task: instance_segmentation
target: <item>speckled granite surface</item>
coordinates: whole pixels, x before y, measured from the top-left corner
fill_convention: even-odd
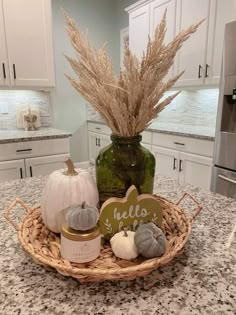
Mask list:
[[[215,127],[211,127],[192,125],[181,124],[173,123],[155,122],[151,124],[150,125],[147,129],[149,131],[162,133],[176,135],[190,137],[199,139],[203,139],[213,141],[215,140]],[[88,120],[88,122],[92,122],[102,124],[106,124],[101,120]]]
[[[75,280],[47,270],[36,264],[29,258],[19,245],[15,231],[4,218],[0,215],[0,315],[7,315],[19,314],[26,315],[35,315],[39,314],[48,315],[88,315],[105,315],[109,314],[118,315],[158,315],[206,315],[235,315],[236,309],[236,238],[232,232],[236,224],[236,202],[228,198],[199,190],[190,186],[181,187],[173,180],[159,177],[155,184],[155,191],[175,201],[182,195],[183,191],[188,191],[204,205],[204,209],[194,222],[192,232],[183,254],[168,265],[153,272],[144,278],[128,281],[81,284]],[[2,214],[4,208],[17,196],[21,198],[31,206],[38,202],[47,178],[40,177],[8,182],[0,185],[0,210]],[[195,205],[190,202],[182,206],[190,213],[194,213]],[[20,210],[19,216],[23,215]]]
[[[3,143],[19,142],[26,141],[42,140],[46,139],[65,138],[70,136],[72,135],[68,132],[52,128],[40,128],[39,130],[33,131],[25,131],[20,129],[18,130],[0,130],[0,144]]]

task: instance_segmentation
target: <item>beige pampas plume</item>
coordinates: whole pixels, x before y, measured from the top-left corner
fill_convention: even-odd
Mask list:
[[[166,82],[164,78],[173,64],[177,51],[181,48],[183,43],[194,33],[203,21],[191,26],[185,30],[182,30],[170,43],[166,44],[164,42],[166,31],[166,10],[160,23],[157,27],[153,39],[149,38],[146,50],[140,62],[125,43],[124,61],[123,59],[124,70],[121,70],[118,78],[114,74],[111,61],[106,52],[105,44],[99,51],[91,46],[87,35],[82,33],[73,20],[67,15],[65,11],[62,11],[66,21],[66,29],[72,46],[77,54],[75,58],[65,56],[75,73],[78,79],[74,79],[67,75],[66,76],[72,85],[102,116],[114,135],[125,136],[133,136],[143,131],[151,122],[179,93],[178,92],[162,100],[164,93],[170,89],[180,77],[184,73],[182,72]]]

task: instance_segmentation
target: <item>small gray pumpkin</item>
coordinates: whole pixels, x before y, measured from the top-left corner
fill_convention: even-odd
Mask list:
[[[136,246],[140,254],[147,258],[151,258],[158,257],[163,255],[165,251],[167,241],[165,236],[161,229],[153,223],[146,223],[148,224],[144,224],[140,225],[135,233],[134,240]]]
[[[84,201],[81,206],[80,205],[68,208],[66,215],[66,221],[69,227],[75,230],[79,230],[84,231],[89,230],[96,226],[97,223],[99,218],[99,213],[97,208],[93,206],[87,206]]]

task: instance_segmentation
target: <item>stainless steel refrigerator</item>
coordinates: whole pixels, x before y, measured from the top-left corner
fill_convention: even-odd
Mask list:
[[[214,154],[214,165],[212,175],[211,190],[229,197],[236,199],[236,21],[226,24],[225,29],[224,44],[222,65],[220,87],[218,110],[216,129],[216,134]]]

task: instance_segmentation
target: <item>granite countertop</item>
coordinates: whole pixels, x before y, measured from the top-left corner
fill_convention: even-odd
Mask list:
[[[146,130],[154,132],[183,136],[194,138],[207,140],[212,141],[216,140],[215,139],[215,128],[213,127],[200,126],[196,125],[190,125],[173,123],[155,122],[154,122],[150,124],[150,125]],[[99,120],[88,120],[88,122],[103,124],[105,124],[103,121]]]
[[[21,142],[26,141],[42,140],[47,139],[63,138],[70,137],[72,134],[68,132],[52,128],[41,128],[35,131],[26,131],[22,129],[14,130],[0,130],[0,144],[3,143]]]
[[[225,197],[188,186],[179,186],[175,180],[160,177],[156,180],[154,191],[174,201],[178,200],[184,191],[188,191],[205,207],[194,222],[192,232],[182,255],[174,259],[171,263],[156,270],[143,278],[138,278],[132,281],[125,281],[81,284],[74,279],[65,277],[55,272],[47,271],[41,266],[36,264],[22,249],[18,242],[16,233],[1,214],[0,219],[0,314],[9,315],[17,314],[32,315],[42,314],[47,315],[77,314],[86,315],[128,315],[172,315],[235,315],[236,305],[236,235],[234,235],[236,224],[236,202]],[[8,182],[0,184],[0,211],[6,208],[17,195],[31,206],[39,202],[42,190],[46,181],[46,177],[37,177],[27,179]],[[189,202],[183,206],[191,215],[196,209],[194,204]]]

